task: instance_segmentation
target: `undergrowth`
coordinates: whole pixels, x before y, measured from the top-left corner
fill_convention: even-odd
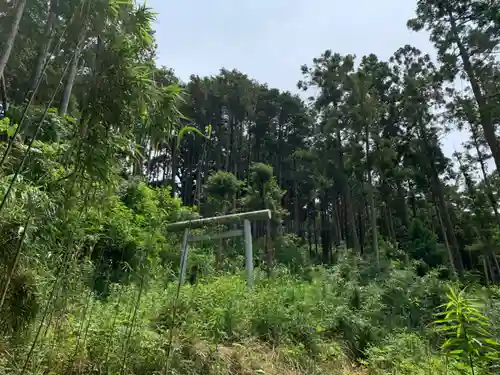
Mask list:
[[[309,269],[311,280],[293,274],[286,268],[278,266],[271,280],[257,270],[255,289],[247,289],[243,271],[221,275],[209,274],[201,278],[197,284],[182,286],[178,301],[175,297],[177,284],[171,283],[168,268],[160,268],[143,283],[142,290],[138,284],[123,285],[113,284],[108,297],[104,299],[90,290],[83,282],[74,284],[61,309],[54,312],[49,330],[43,330],[31,360],[27,366],[26,374],[128,374],[132,375],[161,374],[167,369],[170,374],[358,374],[468,374],[467,362],[441,354],[439,347],[440,339],[431,327],[440,305],[446,301],[447,282],[440,281],[437,270],[419,278],[413,268],[406,267],[396,261],[386,265],[385,273],[371,280],[363,279],[361,269],[368,266],[354,257],[346,256],[330,269],[315,266]],[[30,339],[8,339],[6,335],[1,345],[0,374],[18,374],[24,359],[28,355]],[[476,290],[475,294],[483,297],[488,304],[498,304],[498,299],[490,292]],[[498,335],[498,311],[496,307],[490,317],[492,335]],[[491,374],[492,363],[477,364],[476,374]],[[166,356],[169,332],[173,328],[174,338],[168,362]],[[171,314],[176,303],[176,315]],[[31,325],[36,328],[38,320]]]
[[[93,205],[88,205],[86,191],[76,199],[67,199],[64,189],[40,190],[21,180],[4,214],[0,217],[1,265],[0,290],[5,291],[0,309],[0,375],[136,375],[205,374],[209,375],[292,374],[454,375],[465,374],[486,375],[497,371],[495,358],[500,330],[500,291],[496,286],[484,287],[470,274],[471,286],[460,294],[465,302],[476,299],[474,313],[481,314],[481,330],[474,323],[467,325],[467,332],[477,335],[453,341],[453,348],[443,345],[450,340],[448,331],[436,332],[435,325],[439,313],[448,312],[450,283],[445,269],[422,266],[422,261],[412,261],[397,248],[381,240],[380,253],[382,261],[379,268],[369,252],[360,257],[341,245],[336,248],[330,266],[319,266],[298,237],[287,235],[274,236],[270,244],[258,236],[254,242],[255,287],[250,291],[246,285],[242,243],[202,243],[190,249],[189,266],[199,271],[192,285],[181,286],[177,299],[180,236],[164,233],[164,224],[197,216],[196,209],[183,207],[167,188],[152,189],[139,180],[116,181],[116,195],[102,189],[91,189]],[[473,351],[459,346],[472,342],[479,339],[491,346],[487,354],[473,346]],[[453,329],[452,319],[446,324]]]

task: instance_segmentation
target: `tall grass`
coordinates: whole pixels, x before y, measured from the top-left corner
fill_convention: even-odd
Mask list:
[[[59,375],[66,374],[122,374],[133,375],[160,374],[164,368],[171,329],[175,330],[168,373],[177,374],[242,374],[272,365],[284,372],[318,374],[334,369],[340,373],[364,369],[374,374],[461,374],[464,369],[460,361],[442,356],[429,327],[437,307],[444,301],[446,284],[433,273],[420,277],[410,268],[406,268],[396,262],[387,266],[385,274],[369,283],[358,270],[350,267],[348,279],[345,272],[354,259],[347,257],[331,269],[309,268],[310,280],[290,273],[289,269],[278,267],[272,279],[257,276],[256,287],[250,292],[243,276],[237,273],[214,277],[211,273],[201,278],[197,284],[183,286],[178,294],[176,319],[172,320],[177,284],[170,281],[168,269],[157,269],[157,275],[144,284],[141,297],[138,303],[139,284],[113,285],[106,300],[89,294],[84,275],[72,280],[71,292],[67,297],[65,310],[56,311],[52,319],[58,324],[50,324],[40,340],[27,373]],[[29,340],[4,340],[1,350],[0,375],[19,373],[19,359],[26,355]],[[486,374],[485,369],[477,369],[477,374]]]

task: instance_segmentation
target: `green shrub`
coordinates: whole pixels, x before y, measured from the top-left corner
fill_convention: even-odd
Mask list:
[[[8,290],[2,307],[0,310],[0,334],[17,337],[22,336],[35,320],[40,307],[40,302],[36,283],[34,277],[30,273],[24,272],[19,272],[14,274],[10,281]],[[6,280],[2,276],[2,290]]]
[[[389,335],[378,345],[370,347],[366,352],[367,356],[363,362],[374,375],[385,375],[389,373],[396,375],[404,375],[408,374],[417,375],[459,375],[464,374],[465,367],[462,364],[439,355],[439,353],[430,346],[428,341],[416,333],[411,333],[406,331],[396,332]]]

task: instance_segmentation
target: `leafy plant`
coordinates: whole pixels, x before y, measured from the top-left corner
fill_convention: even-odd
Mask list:
[[[441,347],[447,355],[468,362],[472,374],[475,374],[475,368],[478,363],[499,359],[499,354],[500,344],[488,333],[489,319],[480,312],[480,304],[475,300],[467,296],[466,292],[466,288],[460,290],[456,287],[450,286],[447,294],[448,302],[441,306],[445,310],[439,313],[443,318],[434,321],[436,332],[445,334],[446,339]]]

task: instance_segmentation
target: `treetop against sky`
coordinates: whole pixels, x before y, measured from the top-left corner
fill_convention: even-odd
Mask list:
[[[161,0],[149,0],[147,4],[157,12],[156,30],[159,63],[174,69],[180,79],[187,80],[191,74],[204,75],[216,74],[223,67],[230,69],[236,68],[261,82],[280,89],[300,93],[295,84],[301,79],[300,65],[309,63],[313,58],[327,49],[344,54],[354,54],[359,57],[373,52],[382,59],[388,59],[401,45],[410,44],[435,57],[435,50],[425,32],[417,33],[408,29],[405,22],[415,16],[416,0],[387,0],[376,2],[369,0],[357,0],[348,2],[325,0],[257,0],[253,1],[215,0],[208,2],[200,0],[188,0],[169,2]],[[450,155],[460,148],[466,136],[454,130],[443,141],[445,152]]]

